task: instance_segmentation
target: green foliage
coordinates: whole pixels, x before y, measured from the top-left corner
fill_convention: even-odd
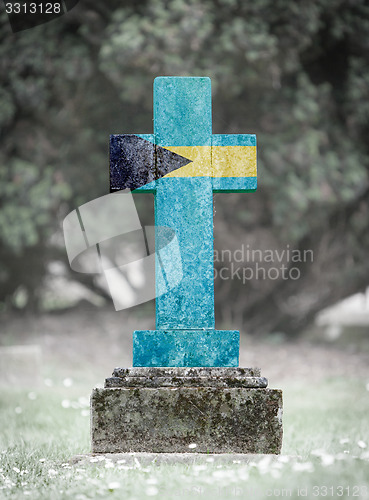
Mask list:
[[[369,131],[369,79],[368,48],[369,8],[364,0],[314,0],[307,2],[260,0],[254,3],[235,0],[163,0],[118,2],[111,0],[104,6],[88,1],[58,20],[21,33],[11,34],[4,13],[0,19],[0,72],[1,76],[0,111],[2,184],[1,239],[6,260],[13,258],[13,249],[19,254],[16,268],[21,272],[26,251],[42,241],[45,249],[41,258],[46,261],[51,247],[48,236],[60,226],[60,219],[71,208],[108,192],[108,134],[113,133],[150,133],[152,129],[152,82],[156,75],[208,75],[213,79],[213,133],[252,132],[258,134],[259,174],[259,192],[251,197],[234,196],[232,217],[226,214],[220,203],[218,213],[230,235],[239,228],[242,234],[257,234],[261,226],[266,227],[277,245],[311,245],[325,233],[337,234],[332,221],[342,220],[341,228],[348,236],[342,254],[350,255],[369,244],[364,238],[365,191],[368,187],[369,149],[367,139]],[[24,193],[20,204],[15,199],[14,169],[27,170],[33,179],[32,191]],[[360,270],[348,267],[347,273],[369,276],[369,268],[361,263]],[[4,298],[11,290],[0,276]],[[232,284],[234,295],[238,294],[236,284]],[[14,274],[8,273],[8,280],[14,280]]]
[[[355,124],[368,124],[366,99],[369,86],[365,84],[369,74],[364,64],[367,57],[363,41],[361,59],[354,53],[347,58],[343,82],[335,82],[335,71],[328,75],[324,66],[326,53],[342,43],[361,45],[355,34],[354,26],[361,23],[361,14],[369,11],[362,5],[355,8],[344,2],[309,2],[302,6],[286,1],[277,2],[267,1],[250,4],[234,1],[204,2],[179,0],[166,2],[155,0],[148,5],[144,12],[138,12],[131,7],[118,9],[112,20],[100,52],[100,67],[117,87],[123,99],[150,104],[143,75],[160,74],[208,74],[212,77],[216,109],[222,108],[219,116],[223,131],[242,131],[245,121],[252,131],[259,132],[261,179],[273,206],[273,227],[294,243],[309,232],[318,214],[327,217],[336,206],[354,199],[363,184],[368,183],[368,151],[359,142],[360,137],[352,124],[350,134],[346,116],[341,116],[346,108],[360,107],[359,116],[354,119]],[[215,115],[215,128],[220,127]],[[232,113],[226,112],[229,102]],[[339,88],[344,83],[344,92]]]
[[[50,166],[42,170],[37,166],[18,159],[13,159],[10,163],[8,169],[0,170],[0,196],[4,204],[0,214],[0,240],[3,245],[7,245],[14,252],[20,254],[28,247],[35,246],[50,237],[57,211],[62,202],[69,199],[71,195],[71,188],[67,183],[58,177]]]

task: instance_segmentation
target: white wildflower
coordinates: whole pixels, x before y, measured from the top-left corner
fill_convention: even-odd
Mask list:
[[[203,464],[198,464],[193,465],[193,470],[196,471],[200,471],[207,470],[207,465]]]
[[[243,467],[239,469],[238,472],[239,479],[242,481],[247,481],[249,478],[249,472],[247,468],[248,467]]]
[[[316,449],[311,452],[311,455],[317,456],[321,456],[325,454],[325,450],[321,449]]]
[[[257,463],[257,467],[262,475],[263,474],[268,473],[272,458],[269,456],[265,456]]]
[[[84,396],[82,396],[78,398],[78,400],[80,404],[85,406],[89,406],[89,398]]]
[[[108,485],[108,489],[111,491],[118,489],[121,487],[120,483],[115,481],[116,482],[110,482]]]
[[[156,496],[158,494],[159,490],[154,486],[150,486],[150,487],[146,489],[146,495],[149,496]]]
[[[321,456],[321,462],[323,466],[328,466],[332,465],[335,461],[335,457],[333,455],[327,454],[325,454]]]
[[[297,472],[313,472],[314,470],[313,464],[310,462],[300,463],[302,462],[297,462],[292,465],[292,469]]]
[[[280,478],[281,476],[281,472],[277,469],[271,469],[270,473],[273,478],[276,479]]]

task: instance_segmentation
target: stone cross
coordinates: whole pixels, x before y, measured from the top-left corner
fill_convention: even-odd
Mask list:
[[[169,254],[160,255],[165,261],[166,277],[161,273],[156,273],[156,286],[157,290],[176,277],[180,270],[184,275],[178,286],[156,298],[156,330],[135,331],[133,337],[133,367],[238,367],[239,345],[239,332],[235,330],[227,331],[215,330],[214,302],[213,239],[213,192],[254,192],[257,186],[256,155],[256,136],[248,134],[224,135],[212,134],[211,99],[211,83],[208,77],[157,77],[154,82],[154,135],[111,135],[110,158],[111,190],[130,188],[135,192],[155,193],[155,225],[175,230],[179,243],[181,255],[180,261]],[[160,235],[155,242],[160,246]]]

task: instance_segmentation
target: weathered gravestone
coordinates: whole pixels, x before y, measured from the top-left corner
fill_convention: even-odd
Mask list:
[[[239,347],[239,331],[215,331],[213,264],[213,192],[251,192],[256,190],[256,137],[252,135],[213,135],[211,116],[211,84],[209,78],[181,77],[158,77],[154,83],[154,135],[111,135],[110,156],[111,190],[130,188],[143,193],[155,193],[155,225],[174,229],[180,246],[181,260],[165,251],[156,256],[166,262],[156,269],[166,269],[167,273],[156,271],[156,331],[135,331],[133,335],[133,368],[115,368],[112,377],[107,379],[104,388],[94,390],[91,399],[93,452],[186,452],[191,451],[217,453],[280,453],[282,439],[282,394],[280,390],[267,389],[267,380],[260,376],[260,369],[238,367]],[[177,278],[179,272],[184,276],[178,285],[161,295],[161,288]],[[161,245],[159,232],[156,238],[156,246]]]

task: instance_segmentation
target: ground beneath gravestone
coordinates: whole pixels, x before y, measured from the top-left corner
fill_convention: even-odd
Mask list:
[[[134,318],[142,308],[129,312],[116,313],[112,308],[95,309],[80,307],[61,314],[47,314],[37,317],[2,314],[0,328],[0,346],[18,345],[39,346],[42,360],[38,378],[33,379],[27,371],[27,387],[20,388],[25,378],[16,377],[23,371],[25,356],[36,349],[25,349],[22,355],[0,368],[0,497],[16,500],[25,498],[63,500],[109,499],[114,500],[156,497],[163,500],[200,498],[206,500],[238,498],[252,498],[259,500],[272,497],[310,498],[323,496],[368,499],[369,432],[368,427],[369,401],[369,353],[367,331],[362,330],[361,341],[347,335],[344,342],[322,343],[320,335],[305,335],[296,341],[285,342],[281,334],[262,338],[241,336],[241,366],[260,366],[271,387],[284,389],[284,435],[282,453],[280,457],[196,454],[196,443],[190,443],[187,456],[152,458],[151,454],[120,456],[92,456],[89,432],[89,396],[94,385],[103,383],[115,366],[131,366],[132,330],[153,327],[148,318]],[[13,377],[10,384],[5,382],[11,370]],[[11,350],[2,349],[8,357]],[[216,325],[227,328],[231,325]]]
[[[31,345],[40,346],[42,355],[41,370],[42,377],[58,380],[67,376],[84,383],[103,383],[105,378],[111,375],[113,368],[132,366],[132,332],[136,329],[154,328],[152,320],[146,317],[138,318],[126,311],[116,312],[109,307],[97,308],[85,304],[62,313],[50,313],[37,316],[31,316],[19,314],[3,314],[1,322],[0,346],[19,345]],[[298,339],[286,341],[281,334],[258,337],[241,334],[240,366],[249,367],[261,367],[262,375],[268,378],[270,387],[276,387],[285,381],[303,379],[315,383],[328,377],[367,377],[369,362],[369,326],[358,342],[357,334],[350,339],[350,331],[345,339],[328,342],[316,333],[302,335]]]

